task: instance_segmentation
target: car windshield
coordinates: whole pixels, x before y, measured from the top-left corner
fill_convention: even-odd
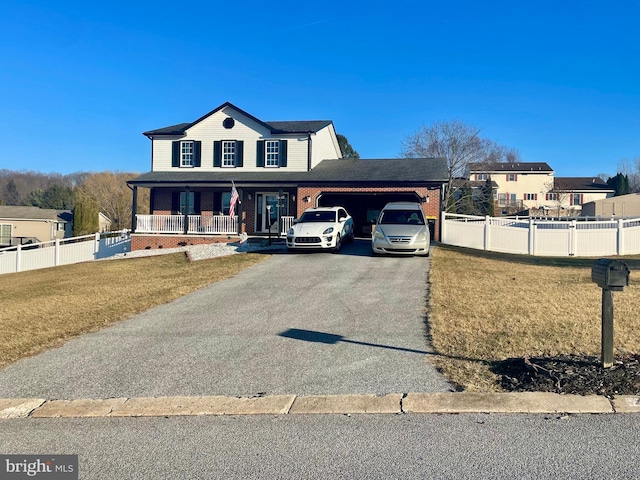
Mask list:
[[[302,214],[300,219],[300,223],[321,222],[329,222],[336,223],[336,212],[332,211],[309,211]]]
[[[422,212],[414,210],[384,210],[379,223],[382,224],[411,225],[425,225]]]

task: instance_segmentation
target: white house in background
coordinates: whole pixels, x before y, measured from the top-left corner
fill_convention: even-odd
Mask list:
[[[536,213],[547,213],[558,215],[576,215],[581,213],[582,204],[589,202],[612,197],[615,191],[601,179],[597,177],[556,177],[552,168],[546,162],[516,162],[512,163],[473,163],[469,165],[468,179],[474,181],[486,181],[489,177],[497,187],[494,194],[498,208],[505,214],[526,210]]]
[[[111,223],[112,223],[109,217],[107,217],[104,213],[100,212],[99,213],[99,232],[109,232],[111,229]]]
[[[71,236],[72,228],[73,212],[64,210],[44,209],[32,206],[0,206],[0,247],[4,247],[21,244],[44,242]]]

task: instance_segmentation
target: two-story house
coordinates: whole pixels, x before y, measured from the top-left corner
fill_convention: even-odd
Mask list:
[[[182,244],[206,243],[245,233],[251,235],[286,232],[293,219],[309,207],[341,205],[353,216],[357,235],[371,234],[371,221],[387,201],[421,201],[426,215],[438,229],[442,186],[447,180],[446,162],[442,159],[402,159],[368,160],[342,158],[333,122],[329,120],[295,121],[263,121],[227,102],[193,122],[143,132],[151,141],[151,171],[127,183],[133,187],[133,212],[137,211],[137,192],[139,188],[150,188],[150,211],[148,215],[134,215],[132,226],[132,249],[170,247]],[[238,194],[238,201],[231,212],[233,187]]]
[[[613,196],[614,190],[598,177],[556,177],[552,168],[546,162],[515,162],[513,163],[470,163],[468,180],[479,181],[485,181],[489,177],[496,187],[494,194],[499,211],[509,214],[527,210],[535,214],[549,213],[557,215],[579,215],[582,204],[593,201]]]

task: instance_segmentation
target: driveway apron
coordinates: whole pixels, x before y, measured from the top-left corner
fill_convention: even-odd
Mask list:
[[[337,254],[321,253],[279,254],[229,279],[216,283],[103,330],[76,338],[59,347],[0,369],[0,397],[38,397],[57,399],[195,395],[219,395],[248,396],[268,394],[320,394],[428,392],[450,390],[450,384],[426,361],[431,348],[427,339],[424,313],[427,297],[429,259],[408,257],[394,258],[370,257],[368,242],[356,241]]]

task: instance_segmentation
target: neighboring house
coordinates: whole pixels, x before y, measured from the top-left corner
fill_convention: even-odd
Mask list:
[[[617,217],[640,217],[640,193],[634,193],[593,201],[583,204],[581,213],[585,216],[608,217],[616,216]]]
[[[598,177],[556,177],[552,168],[546,162],[516,162],[514,163],[473,163],[469,165],[469,173],[468,178],[473,181],[484,181],[489,177],[497,187],[494,193],[498,208],[504,214],[511,214],[526,210],[536,213],[552,213],[566,215],[575,215],[580,214],[583,203],[606,198],[614,195],[614,190]]]
[[[111,221],[104,213],[100,212],[99,213],[99,232],[109,232],[111,229]]]
[[[378,160],[343,159],[332,120],[294,121],[263,121],[229,103],[225,103],[195,121],[143,132],[151,141],[151,171],[127,182],[133,189],[133,213],[137,210],[137,188],[150,188],[150,215],[133,215],[132,230],[132,249],[166,247],[187,243],[207,243],[216,240],[210,235],[236,236],[242,233],[253,235],[278,234],[286,231],[294,218],[310,207],[341,205],[353,216],[357,235],[370,235],[372,220],[387,201],[422,201],[425,214],[439,228],[440,201],[443,184],[447,177],[446,161],[442,159],[400,159]],[[239,199],[231,216],[232,185],[236,187]]]
[[[47,209],[29,206],[0,206],[0,247],[44,242],[71,236],[73,215],[71,211]]]

